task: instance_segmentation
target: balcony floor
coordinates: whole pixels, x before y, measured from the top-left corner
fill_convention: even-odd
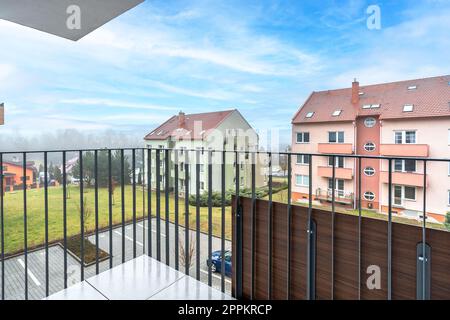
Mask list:
[[[156,260],[145,255],[142,256],[103,272],[71,287],[49,296],[47,300],[229,300],[234,298],[230,296],[174,269]]]

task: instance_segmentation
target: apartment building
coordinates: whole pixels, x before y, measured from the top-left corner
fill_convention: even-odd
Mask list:
[[[189,194],[196,194],[196,164],[199,163],[199,178],[200,194],[208,190],[208,181],[207,168],[209,155],[208,150],[225,150],[254,151],[258,150],[258,135],[237,109],[224,111],[194,114],[186,114],[182,112],[172,117],[149,133],[144,139],[148,148],[156,149],[161,148],[177,149],[181,150],[176,156],[174,152],[169,152],[170,187],[174,188],[174,180],[175,176],[174,167],[177,155],[179,168],[179,186],[180,194],[184,195],[185,185],[185,163],[189,164]],[[243,152],[239,154],[237,164],[235,152],[227,152],[225,162],[225,190],[235,189],[236,179],[236,166],[239,165],[239,183],[242,189],[251,187],[251,157]],[[211,159],[212,167],[212,190],[217,192],[222,190],[221,172],[222,156],[221,152],[214,152]],[[160,176],[161,189],[165,187],[165,151],[159,153],[161,178]],[[152,188],[156,188],[156,154],[152,153]],[[257,164],[256,187],[264,185],[264,177],[258,163]],[[186,153],[182,150],[194,150]]]
[[[450,75],[436,77],[364,86],[355,80],[350,88],[313,92],[292,119],[292,152],[345,155],[357,154],[371,156],[450,158]],[[334,164],[332,158],[320,157],[313,157],[312,174],[313,197],[315,201],[325,203],[330,200],[332,187],[332,166],[335,165],[335,193],[337,202],[344,206],[357,207],[358,173],[361,169],[362,207],[387,213],[389,195],[388,182],[389,160],[363,159],[359,169],[357,159],[336,156]],[[398,215],[416,219],[420,219],[422,215],[424,188],[424,180],[426,180],[427,221],[444,221],[446,212],[450,210],[450,164],[446,162],[427,162],[426,179],[424,177],[424,165],[422,160],[392,160],[392,178],[393,212]],[[294,177],[292,188],[294,201],[303,201],[308,198],[308,186],[309,182],[308,167],[310,160],[307,156],[298,156],[292,163]]]

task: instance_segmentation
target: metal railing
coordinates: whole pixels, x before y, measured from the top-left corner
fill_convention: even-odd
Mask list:
[[[255,215],[264,213],[256,211],[258,163],[267,163],[268,180],[266,198],[268,202],[267,223],[268,268],[268,299],[272,298],[273,269],[273,205],[274,199],[272,170],[275,159],[287,158],[287,232],[288,236],[287,253],[287,299],[291,298],[291,239],[296,236],[291,232],[292,211],[293,175],[294,157],[301,155],[309,156],[308,170],[309,182],[307,189],[308,199],[306,263],[307,299],[314,299],[314,284],[313,237],[314,223],[312,219],[313,201],[317,195],[313,191],[315,161],[320,158],[338,157],[332,154],[322,154],[201,149],[139,148],[124,149],[102,149],[7,152],[0,153],[0,171],[1,297],[7,299],[5,280],[7,276],[5,261],[14,253],[23,257],[24,298],[29,299],[30,254],[35,247],[44,250],[44,268],[45,296],[51,295],[49,248],[56,242],[61,242],[63,253],[63,288],[68,288],[69,264],[69,241],[73,234],[68,235],[69,221],[68,195],[69,185],[67,167],[68,155],[78,155],[79,196],[78,202],[80,282],[86,278],[85,269],[86,237],[93,236],[95,249],[94,273],[99,274],[103,261],[100,256],[100,237],[106,235],[108,239],[108,269],[115,265],[114,256],[117,251],[121,254],[120,263],[126,262],[127,239],[133,242],[131,250],[133,259],[138,255],[137,225],[142,222],[142,252],[181,271],[184,260],[184,273],[191,275],[192,252],[195,252],[195,270],[192,274],[197,280],[201,280],[201,270],[202,234],[206,234],[207,268],[207,285],[213,285],[212,257],[213,239],[218,238],[222,258],[226,252],[226,217],[229,204],[227,198],[229,192],[233,193],[236,211],[234,224],[236,235],[234,239],[236,249],[233,270],[234,276],[234,296],[241,299],[243,292],[243,213],[240,203],[241,192],[249,185],[242,186],[240,177],[245,174],[250,176],[251,220],[251,263],[252,277],[250,298],[254,298],[256,290],[253,278],[255,271]],[[3,164],[11,155],[20,155],[23,177],[27,176],[27,158],[43,157],[44,180],[43,187],[44,240],[42,244],[33,243],[33,248],[29,247],[29,204],[27,182],[23,182],[21,211],[22,215],[23,249],[13,253],[6,250],[5,224],[9,215],[18,213],[8,211],[5,205],[6,193],[4,182]],[[393,161],[397,159],[412,159],[423,163],[422,253],[426,253],[427,227],[427,164],[431,162],[450,162],[450,159],[345,155],[338,156],[353,159],[358,171],[352,196],[359,220],[359,268],[361,268],[361,255],[362,183],[361,167],[363,159],[375,159],[388,162],[388,275],[388,299],[392,298],[392,230],[393,204],[392,185]],[[61,158],[61,197],[62,239],[50,239],[49,224],[50,203],[49,198],[49,159]],[[342,196],[336,187],[336,168],[332,168],[332,188],[326,191],[326,197],[331,203],[331,232],[333,241],[337,199]],[[207,227],[202,229],[200,177],[200,163],[207,163],[206,175]],[[94,191],[94,230],[86,230],[85,191],[88,187]],[[116,183],[120,183],[120,221],[114,218],[114,191]],[[426,279],[426,259],[423,258],[421,299],[428,297]],[[220,290],[226,291],[225,259],[221,258]],[[131,187],[131,220],[127,221],[127,203],[126,187]],[[142,216],[137,216],[138,186],[142,187]],[[216,192],[221,196],[217,212],[213,213],[213,196]],[[219,213],[220,229],[213,233],[213,215]],[[113,237],[115,232],[120,235],[120,251],[114,250],[115,242]],[[107,213],[107,224],[101,227],[99,213]],[[243,172],[240,165],[241,161],[248,161],[247,172]],[[99,199],[103,188],[107,188],[107,200]],[[334,242],[331,251],[332,270],[334,270]],[[142,170],[139,184],[137,173],[138,163]],[[132,229],[131,240],[126,234],[129,225]],[[220,179],[220,187],[213,190],[213,184]],[[191,249],[192,234],[195,239],[195,250]],[[334,277],[331,281],[332,299],[334,290]],[[184,230],[184,244],[180,238],[181,230]],[[193,216],[189,209],[190,205],[196,210]],[[184,202],[185,211],[181,212],[180,205]],[[100,180],[107,178],[104,184],[100,187]],[[181,177],[184,181],[184,186],[179,186]],[[258,160],[257,156],[264,156],[264,161]],[[99,161],[106,156],[106,164]],[[195,229],[190,223],[195,218]],[[105,202],[107,207],[101,208],[100,204]],[[359,275],[359,289],[361,288],[361,276]],[[184,257],[179,256],[184,247]],[[162,247],[166,252],[163,260]],[[184,214],[184,223],[179,217]],[[172,229],[174,238],[171,243]],[[164,166],[158,165],[164,160]],[[100,175],[106,171],[106,177]],[[154,222],[156,230],[152,230]]]

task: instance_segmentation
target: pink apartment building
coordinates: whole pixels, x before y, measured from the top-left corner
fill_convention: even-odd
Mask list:
[[[450,75],[437,77],[365,86],[361,86],[355,79],[351,88],[313,92],[292,119],[292,151],[300,153],[317,153],[343,155],[405,156],[443,158],[450,158]],[[332,180],[332,166],[335,165],[335,190],[336,202],[342,206],[357,207],[358,175],[358,159],[336,157],[334,165],[332,158],[314,156],[312,166],[312,174],[313,200],[323,203],[329,202],[331,198]],[[424,177],[423,160],[392,160],[392,178],[393,212],[401,216],[420,219],[422,214]],[[362,207],[386,213],[388,206],[388,160],[370,159],[363,159],[361,163],[361,175]],[[446,212],[450,210],[450,165],[446,162],[428,162],[426,179],[427,189],[427,215],[429,221],[444,221]],[[309,170],[309,160],[307,156],[300,155],[293,158],[293,182],[292,189],[293,201],[304,201],[308,198]]]

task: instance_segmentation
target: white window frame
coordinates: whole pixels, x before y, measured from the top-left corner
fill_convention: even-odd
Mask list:
[[[364,119],[364,126],[367,128],[371,128],[375,127],[375,126],[377,122],[377,120],[373,117],[368,117]],[[374,125],[368,126],[366,122],[368,121],[370,120],[372,121],[373,119],[373,124]]]
[[[305,117],[306,118],[312,118],[314,116],[315,112],[308,112]]]
[[[336,178],[335,181],[335,195],[337,195],[339,197],[344,197],[345,195],[345,180]],[[332,182],[332,178],[328,178],[328,192],[332,193],[332,187],[330,187],[330,185]],[[339,186],[339,182],[341,182],[342,187],[340,190]]]
[[[369,141],[365,143],[364,146],[363,145],[365,151],[370,152],[374,152],[376,149],[376,144],[374,142],[370,141]],[[373,144],[374,148],[371,150],[369,150],[365,147],[369,144]]]
[[[417,130],[395,130],[394,133],[394,144],[417,144],[418,142],[418,135]],[[407,143],[406,140],[406,133],[408,132],[414,132],[415,140],[415,142],[413,143]],[[396,138],[397,133],[401,133],[401,143],[397,143]]]
[[[306,131],[302,131],[300,132],[296,132],[296,143],[299,144],[309,144],[311,139],[310,140],[311,136],[310,133]],[[308,134],[308,142],[305,142],[305,134]],[[302,138],[301,140],[303,141],[299,141],[298,136],[299,138],[299,134],[300,134]]]
[[[376,172],[375,168],[371,167],[372,166],[368,166],[364,168],[363,171],[366,176],[371,177],[375,175],[376,173]],[[373,170],[373,174],[367,174],[366,169],[370,169],[369,168]]]
[[[393,190],[393,196],[395,193],[395,188],[397,187],[401,188],[401,204],[398,206],[403,206],[404,201],[417,201],[417,188],[412,186],[396,185],[394,185],[392,186]],[[414,199],[405,197],[405,188],[413,188],[414,190]]]
[[[295,177],[295,182],[296,186],[303,187],[309,187],[309,177],[308,175],[296,174]],[[301,182],[299,185],[297,177],[301,177]],[[304,179],[306,178],[308,179],[308,183],[306,185]]]
[[[305,162],[306,157],[307,158],[311,158],[310,157],[309,155],[302,154],[298,154],[296,157],[296,164],[299,165],[309,165],[309,162]],[[299,156],[301,160],[301,162],[298,162]]]
[[[345,143],[345,131],[328,131],[328,143],[337,144],[341,144]],[[336,135],[336,142],[330,142],[330,133],[335,133]],[[343,142],[339,142],[339,134],[342,133]]]
[[[405,104],[403,107],[403,112],[413,112],[414,110],[414,105],[412,104]]]
[[[415,162],[415,170],[413,171],[406,171],[406,159],[403,159],[399,160],[394,160],[394,172],[411,173],[416,173],[417,171],[417,161],[412,159],[410,160]],[[399,171],[395,169],[395,162],[397,161],[401,161],[401,170]]]
[[[338,110],[335,110],[332,114],[333,117],[337,117],[341,115],[342,111],[341,109],[336,109]]]
[[[363,198],[367,201],[373,202],[376,198],[376,196],[374,192],[370,191],[365,191],[363,195]],[[370,193],[373,195],[373,199],[368,199],[367,194]]]
[[[345,157],[339,156],[335,156],[334,158],[335,162],[334,164],[335,168],[345,168]],[[329,163],[333,161],[332,160],[333,157],[329,156],[328,159],[327,163],[328,167],[334,167],[332,166],[334,165]],[[342,161],[342,167],[340,166],[338,166],[340,161]]]

